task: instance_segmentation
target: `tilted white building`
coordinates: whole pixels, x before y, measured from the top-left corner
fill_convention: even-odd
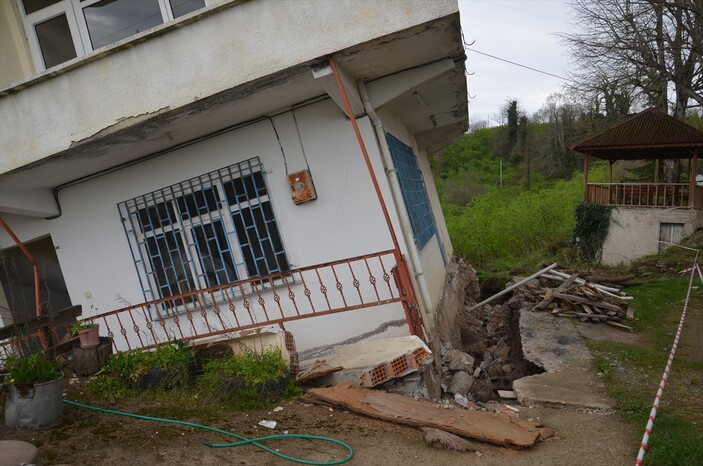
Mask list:
[[[427,158],[462,136],[468,124],[464,53],[456,0],[348,1],[298,0],[113,0],[14,0],[0,2],[0,217],[37,260],[40,282],[39,307],[53,313],[69,306],[81,306],[83,317],[94,316],[119,349],[150,346],[174,337],[191,340],[270,325],[279,325],[294,335],[299,351],[377,332],[404,334],[430,331],[452,250]],[[36,313],[32,266],[8,233],[0,229],[3,268],[0,298],[5,326],[10,323],[9,308],[17,315]]]

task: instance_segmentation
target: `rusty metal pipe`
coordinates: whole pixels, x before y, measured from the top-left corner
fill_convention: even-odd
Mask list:
[[[14,233],[3,219],[0,216],[0,224],[17,245],[31,263],[33,268],[35,292],[35,308],[37,317],[41,317],[40,285],[39,278],[38,265],[36,260],[29,250],[24,245]]]
[[[369,155],[348,98],[347,94],[340,77],[334,57],[330,56],[328,61],[335,77],[336,82],[339,89],[355,133],[376,193],[380,205],[391,236],[394,248],[399,253],[400,249],[396,234],[390,218],[386,204],[381,193],[379,184],[371,163]]]
[[[352,109],[345,89],[340,76],[334,57],[330,56],[328,61],[335,77],[336,82],[355,133],[377,196],[380,205],[394,246],[394,255],[398,268],[402,282],[406,285],[408,296],[408,306],[417,306],[417,300],[412,280],[405,262],[401,253],[400,248],[394,228],[384,199],[382,195],[378,181],[374,171],[362,136]],[[410,329],[413,334],[419,333],[413,327],[412,322],[408,322]]]

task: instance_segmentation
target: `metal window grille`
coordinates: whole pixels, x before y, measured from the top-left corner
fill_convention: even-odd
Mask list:
[[[170,297],[196,290],[230,283],[241,279],[284,272],[290,268],[276,221],[262,165],[257,157],[119,203],[118,207],[146,300]],[[177,302],[164,305],[168,309],[176,313]]]
[[[436,233],[436,227],[423,178],[415,155],[410,147],[399,140],[390,133],[386,133],[386,137],[397,174],[403,198],[409,217],[417,247],[421,250]]]

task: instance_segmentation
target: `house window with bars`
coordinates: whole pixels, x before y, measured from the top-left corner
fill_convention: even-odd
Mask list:
[[[196,290],[227,284],[241,279],[281,273],[290,269],[270,198],[263,167],[258,158],[253,158],[120,203],[118,207],[146,299],[150,300],[174,296]],[[178,304],[168,301],[163,305],[171,310]]]

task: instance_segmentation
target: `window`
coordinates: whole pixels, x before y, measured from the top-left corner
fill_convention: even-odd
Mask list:
[[[24,15],[23,20],[37,69],[46,69],[146,30],[194,11],[206,6],[206,0],[19,0]]]
[[[659,242],[658,252],[662,252],[673,244],[679,243],[683,239],[684,233],[684,223],[660,223]]]
[[[403,198],[410,220],[416,245],[421,250],[436,233],[436,227],[423,178],[415,155],[410,147],[399,140],[389,133],[386,133],[386,137],[397,174]]]
[[[290,269],[272,206],[262,165],[257,157],[118,204],[121,217],[129,241],[145,295],[146,300],[162,298],[229,283],[241,279],[285,272]],[[170,308],[176,304],[171,303],[166,306]]]

